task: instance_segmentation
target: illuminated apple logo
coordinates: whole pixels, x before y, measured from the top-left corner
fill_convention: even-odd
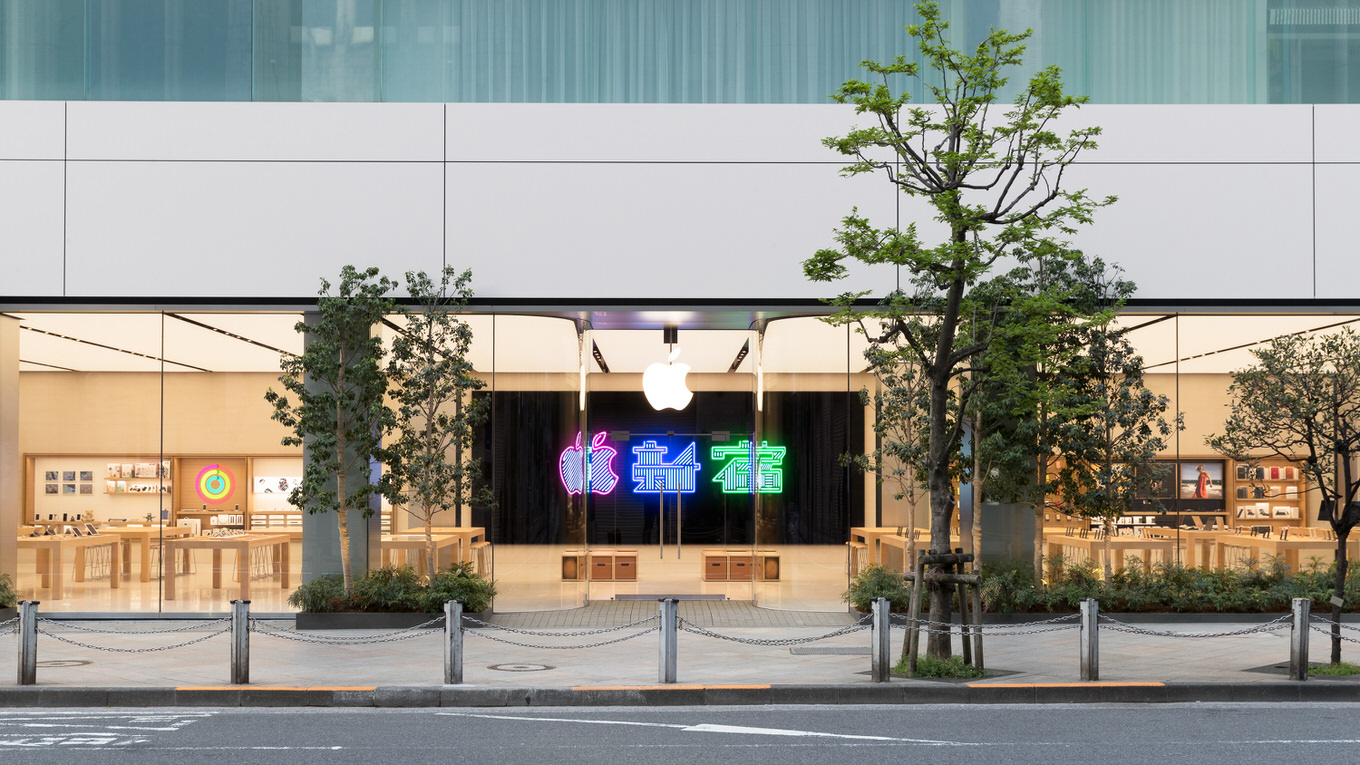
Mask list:
[[[645,370],[643,377],[643,391],[649,403],[657,410],[668,409],[683,410],[689,405],[693,395],[686,385],[686,377],[691,368],[686,364],[673,362],[680,352],[678,348],[671,352],[666,363],[654,363]]]
[[[564,486],[569,494],[580,494],[588,484],[591,492],[598,494],[608,494],[614,489],[619,480],[618,474],[614,472],[612,462],[617,453],[615,448],[604,443],[608,433],[600,432],[595,435],[589,447],[582,447],[582,435],[578,433],[574,446],[564,449],[559,459],[559,475]]]

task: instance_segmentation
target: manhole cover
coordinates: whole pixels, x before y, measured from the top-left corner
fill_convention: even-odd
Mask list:
[[[39,661],[35,662],[35,666],[40,667],[52,668],[69,667],[88,665],[92,663],[90,660],[52,660],[48,661]]]
[[[499,671],[516,672],[532,672],[550,670],[555,668],[548,665],[525,663],[507,663],[505,664],[488,665],[488,669]]]

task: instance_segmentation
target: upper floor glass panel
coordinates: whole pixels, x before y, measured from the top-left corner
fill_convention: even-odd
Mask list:
[[[859,61],[916,55],[902,27],[916,21],[913,0],[148,0],[0,0],[0,97],[10,99],[224,101],[695,103],[822,103],[844,80],[861,75]],[[1360,101],[1360,0],[942,0],[956,44],[975,44],[990,28],[1033,29],[1025,70],[1060,65],[1071,92],[1089,94],[1095,103],[1351,103]],[[1026,79],[1022,71],[1012,78],[1013,88]]]

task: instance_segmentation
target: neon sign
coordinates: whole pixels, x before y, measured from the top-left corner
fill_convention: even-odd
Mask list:
[[[658,445],[655,441],[647,440],[640,446],[631,447],[636,459],[632,469],[632,478],[635,482],[634,493],[693,493],[696,489],[696,473],[702,467],[696,458],[696,442],[691,442],[670,464],[661,461],[669,449]]]
[[[753,484],[755,493],[782,493],[783,477],[782,463],[787,450],[781,446],[770,446],[764,440],[759,447],[753,447],[751,441],[743,440],[736,446],[712,446],[711,459],[715,461],[727,460],[724,466],[712,480],[721,484],[723,493],[751,493]],[[754,469],[752,463],[754,457]]]
[[[587,485],[594,494],[610,494],[619,481],[619,476],[614,470],[612,463],[618,449],[604,443],[608,433],[603,432],[597,433],[586,447],[582,447],[582,434],[578,432],[574,446],[564,449],[559,458],[559,476],[568,494],[582,494]]]
[[[712,481],[719,484],[722,492],[728,494],[756,493],[765,494],[783,493],[785,446],[770,446],[765,440],[755,447],[751,440],[743,440],[734,446],[718,445],[710,447],[709,460],[717,465]],[[689,441],[674,459],[666,461],[670,448],[650,439],[630,448],[634,458],[629,475],[634,483],[632,491],[639,494],[693,493],[697,491],[697,473],[704,468],[697,457],[698,447],[695,441]],[[558,468],[559,478],[568,495],[577,495],[589,492],[598,495],[612,494],[622,480],[613,460],[621,451],[607,443],[608,433],[600,432],[591,437],[578,433],[574,444],[561,451]]]

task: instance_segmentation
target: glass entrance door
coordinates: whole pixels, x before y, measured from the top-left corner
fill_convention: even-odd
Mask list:
[[[592,598],[636,592],[711,593],[745,598],[751,595],[727,590],[728,576],[706,575],[705,559],[724,556],[750,558],[754,547],[757,498],[745,481],[755,425],[754,377],[744,361],[752,332],[679,331],[677,344],[664,343],[661,330],[591,331],[588,341],[593,361],[587,384],[584,444],[589,440],[592,483],[586,514],[586,540],[592,556],[636,557],[636,581],[613,579],[602,589],[592,582]],[[664,376],[681,385],[677,391],[657,393],[655,380]],[[614,573],[601,564],[599,574]],[[750,573],[749,560],[740,569]]]

